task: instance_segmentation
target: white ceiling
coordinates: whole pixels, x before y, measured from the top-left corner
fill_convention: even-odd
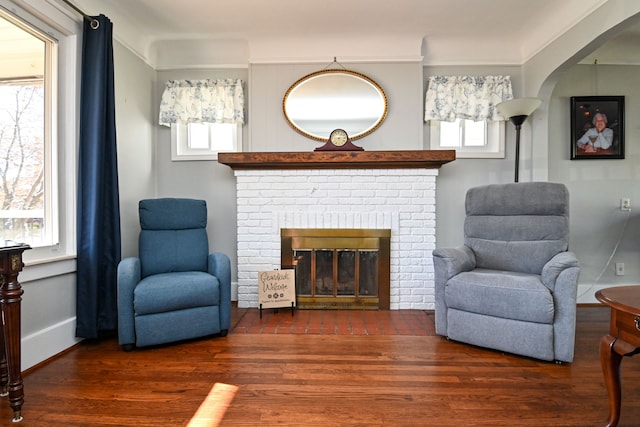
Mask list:
[[[114,37],[157,69],[217,66],[230,64],[245,66],[251,62],[330,62],[335,56],[339,62],[412,60],[429,65],[521,65],[608,0],[291,0],[70,0],[88,15],[105,14],[114,23]],[[586,57],[584,63],[640,64],[640,25],[630,22],[626,30]],[[10,53],[17,59],[3,68],[26,68],[18,74],[23,75],[35,65],[16,56],[16,52],[26,53],[28,46],[17,42],[14,37],[6,37],[6,26],[0,26],[0,50],[6,59]],[[62,5],[72,17],[78,14],[68,6]],[[63,0],[46,0],[59,3]]]
[[[249,61],[266,58],[285,59],[293,52],[300,58],[304,55],[296,50],[314,52],[315,59],[336,57],[344,59],[372,58],[372,52],[388,57],[407,58],[423,57],[425,64],[522,64],[608,0],[312,0],[71,0],[88,15],[105,14],[113,21],[115,37],[150,62],[162,61],[157,52],[173,43],[208,41],[220,46],[224,43],[245,44]]]
[[[213,37],[220,38],[283,38],[339,34],[343,36],[369,36],[388,33],[417,35],[428,38],[478,38],[478,41],[490,39],[514,39],[523,44],[538,27],[556,28],[556,34],[589,12],[604,0],[484,0],[268,0],[184,0],[102,0],[101,6],[108,6],[130,19],[138,29],[152,39]]]

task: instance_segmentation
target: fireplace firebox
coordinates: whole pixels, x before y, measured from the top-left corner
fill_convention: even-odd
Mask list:
[[[281,229],[281,267],[295,269],[296,293],[297,307],[312,309],[355,309],[388,310],[390,305],[390,244],[391,230],[385,229]]]

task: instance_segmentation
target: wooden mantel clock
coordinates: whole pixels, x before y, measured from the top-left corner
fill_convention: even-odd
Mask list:
[[[345,130],[341,129],[336,129],[331,132],[327,142],[321,147],[317,147],[314,151],[364,151],[364,149],[353,144],[350,138]]]

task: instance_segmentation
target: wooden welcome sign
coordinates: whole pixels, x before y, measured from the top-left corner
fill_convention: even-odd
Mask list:
[[[258,273],[259,297],[260,308],[278,308],[289,307],[293,308],[295,305],[295,271],[291,269],[282,270],[264,271]]]

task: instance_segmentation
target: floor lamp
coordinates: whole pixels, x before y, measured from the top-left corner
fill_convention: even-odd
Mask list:
[[[514,183],[519,181],[519,161],[520,135],[521,127],[529,115],[533,113],[541,104],[542,100],[538,98],[520,98],[504,101],[496,105],[496,108],[502,116],[509,119],[514,125],[516,130],[515,173]]]

